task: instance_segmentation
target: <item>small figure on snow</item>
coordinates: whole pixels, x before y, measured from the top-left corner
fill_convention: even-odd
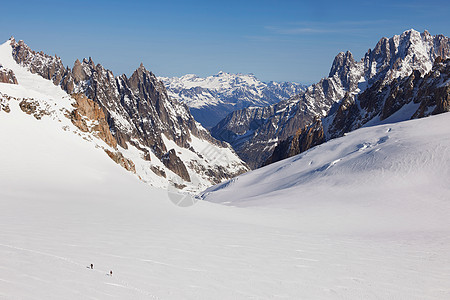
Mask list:
[[[110,271],[110,276],[114,275],[113,274],[113,271],[111,269]]]
[[[92,263],[91,262],[90,267],[92,270],[94,265]]]

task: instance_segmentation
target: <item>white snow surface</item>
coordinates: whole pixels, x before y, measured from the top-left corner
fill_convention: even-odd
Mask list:
[[[448,299],[450,295],[450,226],[450,192],[448,182],[450,167],[450,113],[424,119],[361,129],[292,158],[246,174],[207,192],[206,200],[230,204],[223,205],[202,201],[189,208],[180,208],[171,203],[165,190],[150,187],[109,159],[103,152],[70,131],[59,130],[49,119],[38,120],[21,112],[16,101],[10,100],[11,113],[0,111],[0,158],[0,299]],[[94,269],[87,268],[93,262]]]

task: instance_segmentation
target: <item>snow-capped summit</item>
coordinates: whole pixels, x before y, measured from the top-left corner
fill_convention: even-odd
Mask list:
[[[196,120],[206,127],[211,127],[215,125],[230,112],[240,109],[252,106],[261,107],[269,105],[290,97],[304,90],[305,86],[297,83],[289,82],[278,83],[273,81],[266,83],[259,80],[252,74],[233,74],[221,71],[215,75],[203,78],[192,74],[188,74],[181,77],[160,77],[159,79],[163,81],[170,96],[187,104]]]

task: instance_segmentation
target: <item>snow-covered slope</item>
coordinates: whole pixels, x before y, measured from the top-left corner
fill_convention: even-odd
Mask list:
[[[359,129],[311,149],[301,154],[244,174],[224,183],[211,187],[204,192],[203,197],[208,201],[246,207],[251,206],[278,207],[294,209],[305,227],[321,225],[328,230],[338,230],[341,225],[353,231],[408,231],[447,230],[450,211],[450,188],[449,183],[450,173],[450,112],[422,119],[400,122]],[[322,214],[332,211],[335,216],[327,219]]]
[[[166,192],[148,186],[104,155],[103,150],[84,143],[82,137],[55,127],[51,118],[36,119],[19,111],[17,102],[10,101],[10,113],[0,112],[0,158],[0,299],[327,299],[447,299],[450,295],[450,244],[448,218],[450,211],[448,183],[449,173],[449,114],[403,123],[363,129],[299,156],[244,175],[220,189],[211,190],[207,200],[232,203],[247,208],[237,208],[201,201],[189,208],[181,208],[171,204]],[[428,128],[437,128],[431,134]],[[92,262],[94,269],[87,268]]]
[[[51,122],[59,130],[82,136],[93,148],[100,148],[114,161],[135,174],[143,181],[155,187],[167,188],[170,184],[190,192],[201,190],[208,186],[245,171],[246,167],[229,146],[214,140],[204,128],[193,119],[186,106],[168,98],[163,85],[157,81],[155,76],[142,66],[128,79],[125,75],[115,78],[112,73],[99,65],[95,66],[91,60],[76,63],[73,72],[69,69],[64,68],[60,58],[34,52],[22,41],[17,42],[12,38],[0,46],[0,63],[3,69],[9,69],[15,76],[17,83],[0,83],[0,119],[10,114],[15,116],[19,113],[28,114],[43,122]]]
[[[261,107],[267,106],[289,98],[303,91],[307,87],[301,84],[292,82],[277,82],[271,81],[267,83],[260,81],[252,74],[233,74],[222,72],[222,71],[215,75],[203,78],[192,74],[185,75],[181,77],[160,77],[159,79],[163,81],[170,96],[187,104],[196,120],[204,126],[208,128],[215,125],[228,114],[233,111],[252,106]]]

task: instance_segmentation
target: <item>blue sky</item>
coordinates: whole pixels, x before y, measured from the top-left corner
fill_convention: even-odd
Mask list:
[[[426,29],[432,34],[450,35],[450,1],[269,1],[263,0],[195,1],[162,0],[156,1],[55,1],[42,0],[38,1],[2,1],[0,24],[1,40],[7,40],[11,35],[24,40],[32,49],[60,56],[65,64],[71,66],[76,58],[92,57],[95,63],[100,63],[118,75],[124,73],[128,75],[142,63],[158,76],[179,76],[190,73],[206,76],[222,71],[234,73],[253,73],[262,80],[289,81],[313,83],[328,75],[334,56],[341,51],[351,50],[357,60],[382,37],[390,37],[411,28],[422,32]]]

